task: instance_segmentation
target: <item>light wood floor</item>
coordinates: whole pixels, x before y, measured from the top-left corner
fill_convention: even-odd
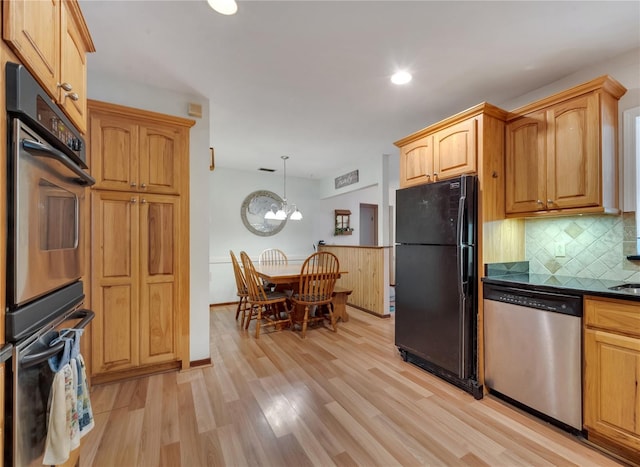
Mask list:
[[[146,466],[263,465],[267,466],[342,465],[384,466],[401,465],[545,466],[552,465],[602,466],[619,464],[569,435],[524,414],[489,396],[480,401],[401,359],[393,343],[393,318],[384,320],[350,308],[351,321],[339,324],[338,334],[325,329],[310,329],[305,340],[293,331],[264,332],[258,341],[235,323],[233,306],[211,308],[211,367],[171,373],[95,387],[91,396],[97,425],[82,441],[81,466]]]

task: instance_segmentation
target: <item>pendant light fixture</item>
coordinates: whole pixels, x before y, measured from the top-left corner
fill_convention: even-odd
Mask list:
[[[289,205],[287,204],[286,187],[286,162],[289,156],[281,156],[284,168],[284,190],[283,203],[279,207],[274,204],[270,210],[266,212],[264,218],[268,220],[286,220],[288,218],[292,220],[302,220],[303,217],[301,212],[297,208],[296,204]]]
[[[217,12],[224,15],[232,15],[236,13],[238,8],[237,4],[235,0],[207,0],[209,6]]]

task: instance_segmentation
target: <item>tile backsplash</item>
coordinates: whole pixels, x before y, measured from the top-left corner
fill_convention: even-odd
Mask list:
[[[530,272],[534,273],[595,278],[633,282],[640,282],[640,262],[627,260],[625,256],[636,253],[637,243],[637,235],[634,213],[626,213],[622,216],[604,215],[590,215],[537,219],[526,219],[525,224],[525,259],[529,261]]]

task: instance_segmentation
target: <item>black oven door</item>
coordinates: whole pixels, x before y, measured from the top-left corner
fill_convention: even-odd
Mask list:
[[[65,154],[47,143],[18,118],[12,120],[12,141],[11,148],[15,157],[10,157],[13,185],[9,191],[9,220],[10,238],[8,263],[14,268],[9,273],[9,282],[7,291],[9,308],[16,308],[59,288],[76,281],[82,276],[83,253],[80,222],[86,187],[92,179]]]
[[[92,311],[78,308],[67,313],[14,346],[12,364],[5,385],[7,394],[5,411],[8,427],[4,458],[7,465],[24,466],[42,466],[47,436],[48,415],[50,395],[55,374],[49,364],[49,358],[56,356],[63,350],[63,344],[50,345],[53,339],[58,336],[62,328],[82,329],[95,317]]]

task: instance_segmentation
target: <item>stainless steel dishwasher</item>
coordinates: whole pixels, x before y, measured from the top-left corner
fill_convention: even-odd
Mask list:
[[[491,392],[528,409],[567,430],[582,430],[582,389],[581,350],[582,296],[534,291],[523,288],[484,283],[484,341],[485,383]]]

